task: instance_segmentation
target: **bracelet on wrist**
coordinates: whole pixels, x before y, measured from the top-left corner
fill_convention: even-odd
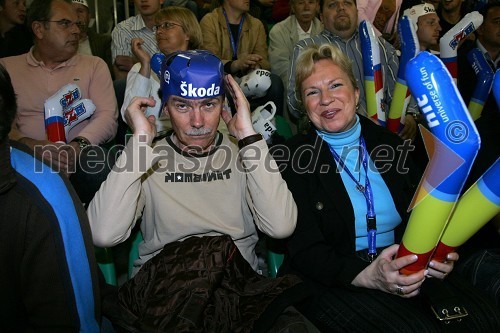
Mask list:
[[[241,149],[246,146],[256,142],[263,139],[263,137],[262,135],[258,133],[258,134],[251,135],[241,139],[238,142],[238,147]]]

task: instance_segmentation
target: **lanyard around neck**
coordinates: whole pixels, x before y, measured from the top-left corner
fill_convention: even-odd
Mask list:
[[[244,24],[245,15],[242,15],[242,17],[239,24],[238,30],[238,34],[236,37],[236,42],[232,32],[231,28],[226,12],[224,8],[223,11],[225,18],[230,39],[233,55],[232,59],[235,60],[237,59],[237,51],[239,42],[239,38],[242,30],[243,22]]]
[[[336,162],[338,163],[340,171],[345,170],[350,178],[356,183],[356,189],[362,193],[365,198],[367,209],[366,221],[367,225],[368,251],[368,255],[371,262],[377,257],[376,244],[376,215],[374,209],[373,191],[372,190],[368,175],[368,155],[365,142],[363,136],[360,136],[359,143],[359,152],[365,174],[365,185],[363,186],[354,176],[345,164],[333,147],[329,144],[329,148]]]

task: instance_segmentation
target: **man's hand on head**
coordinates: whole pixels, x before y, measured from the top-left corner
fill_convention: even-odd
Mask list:
[[[249,103],[238,84],[231,75],[226,75],[225,78],[226,88],[231,95],[235,104],[236,112],[233,117],[229,108],[224,108],[221,115],[228,128],[230,134],[240,140],[251,135],[257,134],[253,127],[251,117],[251,112]]]
[[[156,118],[153,116],[146,117],[144,111],[149,107],[154,107],[156,103],[153,98],[138,97],[134,97],[127,108],[125,112],[125,118],[127,123],[132,129],[134,136],[139,139],[143,142],[150,144],[156,135],[156,123],[155,125]]]

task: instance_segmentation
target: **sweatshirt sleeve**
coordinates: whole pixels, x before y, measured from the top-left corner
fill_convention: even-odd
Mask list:
[[[240,155],[242,166],[246,172],[247,182],[247,200],[252,211],[256,225],[263,232],[269,236],[275,238],[285,238],[291,235],[295,229],[297,218],[297,207],[291,193],[282,177],[274,158],[270,154],[265,140],[260,140],[240,150]]]
[[[118,159],[115,165],[89,205],[87,212],[95,245],[101,247],[110,247],[125,241],[129,236],[137,220],[141,215],[145,205],[145,201],[142,186],[147,177],[146,173],[153,164],[153,155],[152,148],[147,144],[139,142],[135,137],[131,137],[126,147]]]

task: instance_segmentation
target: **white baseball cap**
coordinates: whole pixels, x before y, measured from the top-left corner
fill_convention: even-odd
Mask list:
[[[404,11],[403,15],[408,16],[414,26],[416,32],[418,28],[417,26],[418,18],[421,16],[433,13],[437,13],[433,5],[428,3],[426,3],[422,4],[416,5]]]
[[[73,3],[75,3],[83,5],[87,7],[88,9],[89,7],[87,1],[88,0],[72,0]]]

